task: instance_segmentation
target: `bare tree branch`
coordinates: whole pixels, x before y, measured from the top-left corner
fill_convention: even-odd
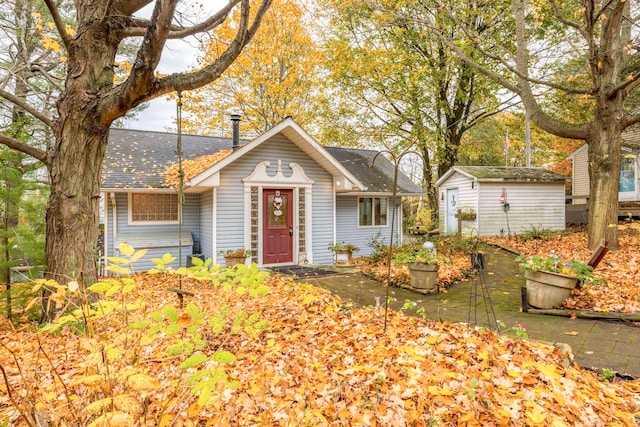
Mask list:
[[[225,20],[230,12],[241,0],[230,0],[228,4],[209,18],[201,23],[187,28],[182,28],[171,24],[169,27],[168,39],[177,39],[182,38],[199,33],[205,32],[217,27]],[[134,27],[126,30],[123,34],[126,37],[142,37],[146,32],[146,28],[150,22],[146,20],[133,20]]]
[[[609,98],[613,97],[620,91],[626,91],[627,93],[633,91],[640,83],[640,72],[637,72],[631,75],[623,82],[617,86],[609,90],[607,94]]]
[[[107,113],[103,117],[107,120],[114,120],[118,118],[123,105],[129,108],[173,91],[185,91],[195,89],[213,81],[220,76],[240,53],[245,44],[254,36],[266,12],[273,0],[262,0],[253,21],[249,27],[250,13],[250,0],[241,0],[242,5],[240,21],[236,35],[225,51],[214,62],[199,70],[191,73],[179,73],[157,80],[152,73],[159,58],[152,54],[148,58],[140,51],[129,77],[125,83],[117,87],[111,95],[103,100],[103,107]],[[151,34],[146,37],[149,41],[148,45],[159,45],[158,41],[151,38]],[[167,11],[158,11],[159,16],[166,25],[169,21],[166,16],[159,14]],[[156,37],[165,37],[163,44],[166,39],[166,33],[160,32]],[[150,62],[154,64],[153,69],[147,69]],[[152,20],[157,19],[155,10]],[[159,18],[157,28],[162,26]]]
[[[113,6],[113,8],[123,15],[130,16],[137,11],[143,8],[147,5],[153,1],[151,0],[116,0]]]
[[[554,12],[557,18],[566,25],[578,31],[581,35],[587,39],[587,35],[585,33],[583,28],[577,23],[568,19],[562,14],[558,5],[555,0],[551,0],[550,2],[554,10]]]
[[[28,104],[19,98],[8,92],[0,88],[0,97],[1,97],[11,102],[17,106],[21,108],[32,115],[39,120],[51,128],[53,127],[53,123],[50,118],[45,115]]]
[[[105,8],[103,16],[101,20],[101,25],[104,25],[106,22],[111,12],[111,7],[112,9],[114,0],[108,0],[107,5],[106,3]]]
[[[3,144],[9,148],[19,151],[32,157],[48,165],[46,152],[39,149],[23,142],[17,139],[7,136],[0,132],[0,143]]]
[[[57,7],[52,0],[45,0],[48,9],[53,19],[56,26],[57,30],[64,45],[66,50],[68,51],[69,45],[71,38],[67,32],[66,27],[59,14]]]
[[[523,0],[512,0],[513,7],[514,11],[516,44],[517,49],[516,56],[516,62],[518,69],[518,91],[516,91],[520,96],[531,119],[537,126],[546,131],[565,138],[586,140],[589,135],[589,124],[573,124],[558,120],[544,112],[538,103],[531,89],[528,77],[528,60],[525,13]]]
[[[514,74],[519,78],[525,79],[531,83],[559,90],[569,94],[580,95],[593,95],[593,90],[589,89],[578,89],[562,85],[551,81],[534,78],[528,75],[524,75],[515,67],[505,60],[503,56],[489,51],[482,48],[474,35],[469,33],[464,23],[460,22],[450,11],[448,13],[449,18],[453,20],[463,32],[469,41],[473,43],[475,49],[483,55],[497,62],[510,72]],[[454,44],[448,43],[449,39],[446,34],[442,33],[434,23],[428,22],[428,27],[438,34],[442,41],[450,47]],[[458,47],[457,51],[462,52]],[[442,37],[446,37],[445,41]],[[464,55],[470,59],[467,55]]]
[[[629,115],[624,117],[623,124],[624,128],[626,128],[635,124],[640,123],[640,114],[636,114],[634,115]]]

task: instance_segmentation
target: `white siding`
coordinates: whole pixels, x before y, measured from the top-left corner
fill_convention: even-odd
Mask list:
[[[288,177],[291,173],[288,163],[294,162],[300,165],[308,177],[314,181],[311,201],[313,208],[312,229],[306,231],[312,233],[312,247],[306,250],[312,254],[313,263],[332,263],[332,255],[326,248],[333,239],[333,220],[334,204],[332,176],[304,153],[284,136],[279,134],[224,168],[220,173],[220,186],[217,190],[216,235],[218,250],[235,249],[244,247],[244,189],[242,180],[253,172],[257,164],[266,160],[271,163],[267,174],[275,175],[278,160],[281,160],[283,174]],[[224,262],[219,254],[217,262]]]
[[[535,227],[539,229],[564,230],[565,226],[565,191],[563,182],[553,183],[485,183],[479,183],[480,205],[478,215],[479,225],[478,232],[480,236],[485,236],[515,234],[520,234]],[[510,210],[506,214],[500,202],[500,197],[503,187],[506,191],[508,205]]]
[[[478,206],[478,197],[477,184],[473,183],[473,179],[455,171],[446,181],[441,184],[438,190],[439,214],[439,230],[441,234],[445,234],[446,228],[446,190],[458,188],[459,208],[468,211],[474,211],[478,214],[476,221],[463,221],[462,228],[463,235],[469,235],[477,232],[477,226],[479,217]]]
[[[586,145],[576,151],[573,157],[572,182],[572,196],[588,196],[589,192],[589,183],[590,183],[588,171],[588,149]],[[581,198],[573,200],[573,204],[586,204],[586,198]]]
[[[354,244],[360,247],[360,251],[355,254],[357,256],[364,256],[372,254],[372,247],[368,245],[375,239],[380,241],[387,245],[390,243],[391,221],[392,216],[391,205],[391,197],[387,198],[389,199],[387,214],[388,226],[362,227],[358,226],[358,196],[338,196],[337,201],[336,224],[336,241]],[[401,212],[397,204],[394,231],[394,246],[400,244],[401,216]],[[399,202],[401,197],[397,197]]]

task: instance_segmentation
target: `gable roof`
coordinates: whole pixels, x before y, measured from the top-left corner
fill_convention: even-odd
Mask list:
[[[455,166],[450,169],[441,177],[437,180],[436,185],[439,186],[450,177],[453,173],[457,172],[478,182],[566,182],[569,178],[563,176],[540,168],[512,167],[484,166]]]
[[[378,152],[371,150],[349,149],[322,146],[297,125],[291,118],[287,118],[262,135],[242,146],[237,150],[187,181],[185,185],[194,187],[202,183],[238,158],[257,147],[277,134],[282,134],[335,177],[343,182],[341,187],[349,191],[386,194],[392,194],[393,166],[386,158],[380,155],[372,169],[369,164]],[[128,190],[154,189],[159,190],[172,188],[165,180],[164,172],[177,162],[176,146],[177,142],[177,134],[172,133],[121,129],[110,129],[109,141],[103,165],[102,186],[104,190],[124,189]],[[183,160],[190,160],[232,148],[232,138],[225,138],[191,135],[182,135]],[[402,174],[398,175],[398,195],[423,195],[422,189]]]
[[[109,135],[109,140],[103,164],[102,181],[102,187],[108,189],[156,189],[171,188],[165,182],[163,172],[177,161],[176,149],[177,135],[172,133],[111,128]],[[187,160],[196,158],[203,155],[213,154],[221,150],[232,148],[232,142],[230,138],[207,137],[192,135],[182,135],[183,158]]]
[[[291,117],[287,117],[266,132],[240,148],[227,157],[216,163],[206,170],[188,180],[186,184],[190,186],[195,187],[210,180],[217,175],[219,171],[240,157],[256,148],[276,135],[281,134],[287,138],[302,151],[326,170],[335,178],[340,182],[342,188],[346,190],[357,189],[362,191],[366,190],[366,186],[333,157],[328,152],[328,151],[298,125]]]
[[[376,158],[373,168],[371,165],[375,157],[380,152],[375,150],[334,147],[326,147],[327,151],[362,181],[367,183],[367,193],[389,194],[393,194],[394,165],[385,157],[381,155]],[[406,175],[399,173],[397,184],[397,194],[402,195],[424,195],[422,188],[409,179]]]

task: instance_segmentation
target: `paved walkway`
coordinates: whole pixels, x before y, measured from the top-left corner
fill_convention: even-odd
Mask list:
[[[487,254],[485,268],[482,273],[498,321],[507,326],[500,331],[512,334],[515,325],[523,325],[529,338],[554,343],[564,343],[570,346],[577,362],[580,366],[599,370],[612,369],[618,373],[640,378],[640,328],[631,322],[592,320],[526,313],[521,312],[521,289],[524,285],[524,278],[512,261],[515,256],[505,251],[496,249]],[[390,288],[390,296],[394,299],[389,307],[399,310],[407,299],[417,303],[416,309],[423,307],[427,318],[451,322],[465,322],[488,325],[487,306],[481,297],[479,286],[483,279],[479,277],[474,280],[464,281],[453,285],[446,293],[423,295],[406,289]],[[376,295],[383,303],[386,289],[380,283],[354,271],[348,271],[344,275],[306,279],[304,281],[330,290],[357,306],[374,305]],[[478,289],[478,296],[472,306],[475,310],[469,310],[472,288]],[[490,324],[495,324],[489,309]]]

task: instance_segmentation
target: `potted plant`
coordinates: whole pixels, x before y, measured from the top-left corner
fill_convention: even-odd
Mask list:
[[[532,256],[520,255],[515,260],[525,274],[527,295],[527,304],[533,307],[542,309],[559,308],[564,300],[570,296],[571,292],[579,283],[593,285],[607,282],[593,274],[593,268],[579,261],[573,260],[565,263],[552,253],[549,257],[536,255]]]
[[[404,251],[394,257],[393,262],[401,264],[407,264],[410,272],[410,287],[420,292],[434,292],[437,288],[436,283],[439,264],[450,264],[450,261],[446,258],[436,254],[435,250],[429,249],[420,249],[422,250]]]
[[[328,250],[334,252],[334,264],[337,266],[352,266],[352,258],[353,252],[356,252],[360,250],[360,248],[353,244],[347,243],[341,242],[343,243],[330,243],[328,246]]]
[[[237,264],[245,264],[246,258],[252,253],[247,249],[242,248],[238,249],[229,249],[218,252],[222,254],[225,260],[225,267],[231,267]]]

